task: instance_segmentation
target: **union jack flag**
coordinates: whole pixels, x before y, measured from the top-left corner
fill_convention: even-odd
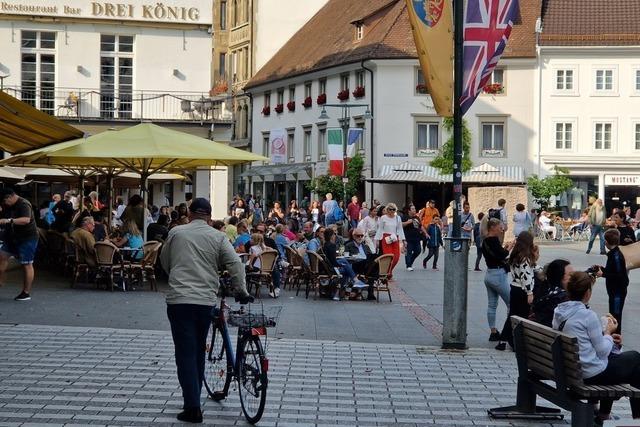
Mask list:
[[[463,92],[460,102],[463,115],[469,109],[482,89],[486,85],[504,50],[512,29],[513,23],[518,14],[519,8],[518,0],[468,0],[465,13],[464,34],[464,48],[463,57],[464,61]]]

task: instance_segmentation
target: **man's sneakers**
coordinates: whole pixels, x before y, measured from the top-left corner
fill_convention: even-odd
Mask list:
[[[16,301],[26,301],[31,300],[30,294],[27,293],[23,291],[18,296],[13,299]]]
[[[407,271],[414,271],[414,268],[412,267],[407,267]]]
[[[274,288],[274,290],[269,292],[269,296],[272,298],[278,298],[280,295],[280,288]]]

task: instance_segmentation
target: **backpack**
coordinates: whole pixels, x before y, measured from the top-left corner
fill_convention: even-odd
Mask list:
[[[502,208],[497,208],[499,209],[489,209],[488,216],[490,219],[493,218],[500,220],[502,220],[501,215]]]
[[[331,214],[333,218],[334,221],[339,222],[337,221],[342,221],[344,218],[344,212],[338,207],[334,207],[334,208],[331,212]]]

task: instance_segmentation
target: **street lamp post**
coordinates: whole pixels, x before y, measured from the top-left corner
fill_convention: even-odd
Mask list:
[[[342,149],[343,159],[342,176],[343,190],[344,218],[347,219],[347,201],[346,186],[348,179],[346,174],[347,170],[347,164],[346,166],[347,157],[348,135],[351,117],[350,112],[351,108],[367,108],[363,116],[364,120],[369,120],[373,118],[371,113],[369,104],[358,104],[347,103],[343,104],[324,104],[319,119],[328,121],[329,117],[326,111],[326,107],[335,108],[342,108],[342,115],[340,119],[338,119],[342,132]]]

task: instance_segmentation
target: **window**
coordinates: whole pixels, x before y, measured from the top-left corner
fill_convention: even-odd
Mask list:
[[[365,150],[364,143],[365,121],[360,119],[356,119],[355,121],[354,119],[355,127],[358,128],[362,129],[362,132],[358,138],[356,142],[356,150],[357,150],[362,153]]]
[[[244,125],[242,131],[242,138],[247,140],[248,136],[249,118],[248,106],[244,105],[242,113],[243,121]]]
[[[357,23],[355,26],[355,37],[356,41],[362,40],[364,33],[364,25],[361,23]]]
[[[102,118],[132,118],[132,112],[133,44],[133,36],[101,34],[100,98],[100,113]]]
[[[595,71],[595,87],[596,91],[614,91],[613,70],[611,69],[600,69]]]
[[[226,76],[226,53],[220,53],[219,56],[219,74],[220,78],[224,79]]]
[[[243,77],[246,81],[249,77],[249,50],[247,46],[246,48],[244,48],[244,62]]]
[[[596,122],[594,128],[594,146],[596,150],[610,150],[612,146],[612,123]]]
[[[289,96],[288,100],[291,101],[295,101],[295,86],[290,86],[289,89]]]
[[[636,92],[640,92],[640,69],[636,69],[635,72],[634,76],[635,76],[634,84],[635,90]]]
[[[364,71],[357,71],[355,75],[356,87],[364,87],[365,85],[365,76]]]
[[[304,128],[303,143],[303,149],[304,161],[311,161],[311,137],[312,139],[311,132],[311,128]]]
[[[504,155],[504,122],[482,122],[482,155]]]
[[[271,97],[271,92],[265,92],[264,97],[264,107],[268,107],[271,105],[270,101]]]
[[[417,137],[416,156],[419,157],[432,155],[438,151],[439,147],[439,124],[436,122],[417,122]]]
[[[221,0],[220,5],[220,29],[222,30],[226,30],[227,28],[227,1],[225,0]]]
[[[428,94],[428,89],[425,82],[424,75],[421,68],[416,66],[415,71],[415,77],[416,75],[415,82],[416,82],[415,89],[415,93],[420,95],[424,94]]]
[[[568,150],[572,149],[573,133],[573,123],[568,123],[555,123],[555,143],[556,149],[561,150]]]
[[[561,69],[556,71],[556,90],[561,91],[574,91],[574,70],[568,69]]]
[[[349,88],[349,74],[342,74],[340,77],[340,89],[343,90],[348,90]]]
[[[492,72],[489,84],[499,84],[503,85],[504,83],[504,69],[499,69],[497,68]]]
[[[49,114],[54,114],[55,110],[55,65],[56,61],[55,54],[56,32],[21,31],[21,38],[22,47],[21,52],[21,100]]]
[[[238,25],[239,23],[239,17],[237,0],[233,0],[233,25],[234,27]]]
[[[310,82],[305,82],[304,89],[305,99],[311,97],[312,95],[312,83]]]
[[[278,89],[277,94],[277,103],[275,104],[279,105],[284,104],[284,89],[280,88],[282,89]]]
[[[290,163],[293,163],[295,160],[295,131],[296,130],[292,129],[288,131],[287,138],[287,155]]]
[[[318,154],[319,160],[326,160],[326,128],[324,127],[319,127],[318,130]]]
[[[245,21],[247,24],[250,20],[250,4],[251,0],[245,0],[244,3],[245,7],[244,10],[244,14]]]
[[[318,94],[326,94],[326,79],[321,79],[318,81],[319,89]]]
[[[270,158],[269,147],[270,134],[268,133],[263,133],[262,153],[264,157]]]
[[[237,82],[237,73],[238,53],[239,52],[235,51],[231,53],[231,72],[232,82]]]
[[[634,130],[635,148],[636,150],[640,150],[640,123],[635,123],[634,126]]]

